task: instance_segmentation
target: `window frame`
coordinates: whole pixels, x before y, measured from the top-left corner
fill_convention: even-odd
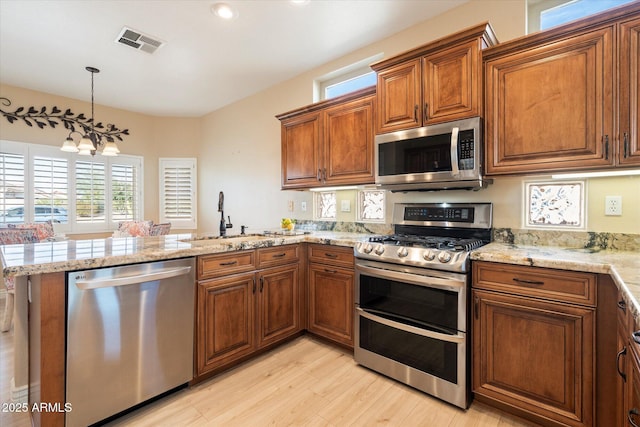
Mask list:
[[[329,98],[326,97],[326,88],[358,78],[371,73],[376,74],[369,65],[385,57],[382,52],[378,54],[371,56],[336,70],[335,70],[313,80],[313,101],[317,102],[343,95],[341,94]],[[359,88],[353,89],[353,91],[361,89],[368,86],[364,86]]]
[[[57,146],[0,140],[0,152],[24,156],[24,212],[23,219],[25,223],[34,222],[35,196],[34,158],[39,157],[63,159],[67,161],[67,168],[66,172],[68,181],[67,194],[67,223],[56,223],[56,231],[71,234],[109,232],[115,230],[119,221],[112,220],[112,198],[111,173],[113,164],[125,164],[134,166],[136,170],[136,180],[137,211],[138,219],[144,218],[144,160],[143,156],[123,155],[112,157],[108,156],[86,157],[74,153],[62,152]],[[105,204],[105,222],[85,224],[77,222],[76,209],[76,161],[93,162],[103,163],[105,170],[105,188],[104,192]]]

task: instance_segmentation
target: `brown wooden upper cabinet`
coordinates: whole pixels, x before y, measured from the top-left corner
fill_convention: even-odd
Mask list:
[[[281,122],[282,154],[282,189],[300,189],[331,185],[344,185],[367,184],[374,182],[373,149],[375,97],[375,87],[371,87],[336,98],[320,102],[276,116]]]
[[[371,66],[377,73],[377,99],[376,134],[418,127],[426,125],[482,115],[482,80],[481,53],[482,49],[496,44],[497,40],[490,25],[483,23],[391,58],[376,63]]]
[[[640,150],[638,146],[639,110],[638,88],[640,84],[638,69],[640,18],[640,4],[635,4],[495,46],[483,52],[485,79],[485,114],[486,172],[490,175],[593,169],[640,164]]]

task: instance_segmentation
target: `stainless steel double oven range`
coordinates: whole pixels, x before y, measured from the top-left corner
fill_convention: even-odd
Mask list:
[[[358,363],[464,409],[470,404],[470,348],[469,341],[470,303],[470,251],[489,242],[491,238],[492,207],[490,203],[468,204],[443,204],[398,204],[394,206],[393,220],[395,234],[389,236],[373,237],[368,241],[358,243],[354,249],[356,278],[355,302],[356,306],[354,358]]]

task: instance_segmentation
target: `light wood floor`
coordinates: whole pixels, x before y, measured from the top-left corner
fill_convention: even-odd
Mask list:
[[[381,425],[409,427],[416,426],[440,427],[449,426],[505,427],[534,425],[481,404],[473,403],[468,411],[461,410],[357,365],[349,353],[306,335],[240,366],[189,389],[185,389],[124,416],[109,424],[109,426],[241,426],[364,426]],[[2,385],[0,389],[0,402],[8,402],[10,394],[12,339],[10,333],[2,333],[0,337],[0,370]],[[0,413],[0,427],[29,427],[28,418],[14,414]]]

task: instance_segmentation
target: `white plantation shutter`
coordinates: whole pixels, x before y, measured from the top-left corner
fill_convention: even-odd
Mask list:
[[[103,162],[81,161],[76,161],[75,165],[76,199],[76,222],[80,224],[85,223],[105,223],[105,166]]]
[[[0,152],[0,224],[4,225],[13,222],[10,216],[6,216],[5,213],[17,213],[17,210],[23,207],[25,198],[25,159],[23,155]]]
[[[140,218],[140,205],[137,173],[138,169],[133,165],[127,164],[116,164],[114,160],[111,166],[111,181],[112,221],[136,220]]]
[[[190,158],[180,159],[160,158],[160,223],[169,222],[172,224],[172,229],[197,229],[196,212],[196,158]]]
[[[49,220],[55,220],[65,224],[69,221],[67,214],[69,205],[68,201],[69,197],[68,190],[68,160],[64,158],[33,156],[33,174],[34,208],[36,211],[40,207],[47,207],[48,209],[42,212],[38,211],[34,218],[35,222],[41,222]]]

